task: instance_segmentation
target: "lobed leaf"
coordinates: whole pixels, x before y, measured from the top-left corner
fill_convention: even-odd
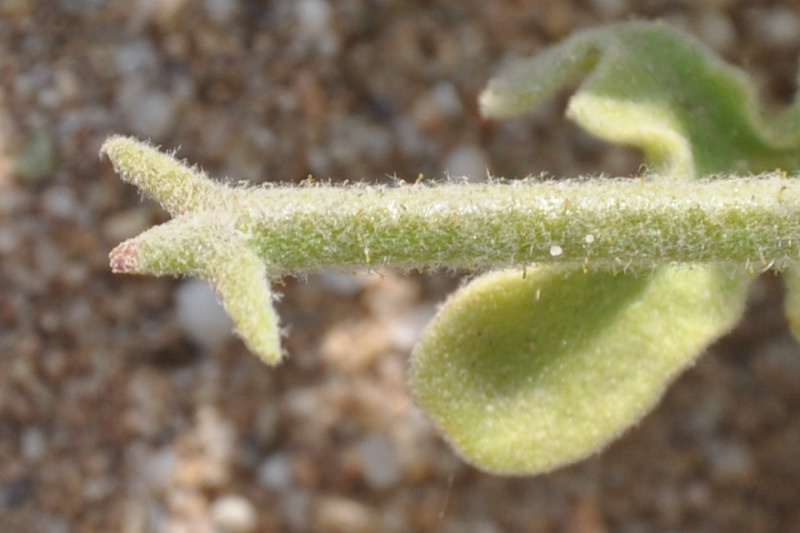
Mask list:
[[[480,98],[483,113],[488,117],[498,118],[517,115],[533,109],[560,88],[584,78],[567,106],[567,115],[588,131],[608,141],[642,148],[649,164],[671,175],[695,177],[718,173],[771,171],[777,168],[796,169],[800,163],[800,110],[795,105],[769,122],[759,107],[755,86],[744,72],[725,63],[693,38],[663,24],[648,22],[628,22],[579,33],[529,59],[512,65],[492,80]]]
[[[584,274],[582,270],[540,266],[524,275],[520,270],[493,272],[478,278],[452,296],[426,330],[413,356],[412,375],[414,392],[421,407],[429,414],[464,458],[482,469],[503,473],[526,474],[543,472],[579,460],[599,449],[639,419],[657,402],[667,384],[707,345],[734,325],[743,311],[749,276],[728,266],[684,266],[662,267],[649,276],[616,275],[606,272]]]

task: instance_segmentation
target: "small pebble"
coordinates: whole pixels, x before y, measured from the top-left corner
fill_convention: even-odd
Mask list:
[[[462,145],[453,150],[447,157],[444,166],[445,174],[454,178],[465,178],[469,181],[474,182],[481,182],[486,180],[488,169],[486,157],[482,149],[476,146],[468,145]]]
[[[435,305],[420,305],[399,316],[393,317],[389,326],[389,330],[388,334],[391,339],[393,348],[401,352],[410,353],[420,338],[424,329],[434,316],[437,309]]]
[[[384,129],[371,124],[364,120],[355,118],[346,118],[334,124],[332,135],[328,147],[331,158],[335,163],[354,165],[365,158],[370,161],[382,161],[390,155],[393,147],[393,142],[388,132]]]
[[[319,282],[327,289],[339,296],[344,297],[349,297],[354,296],[367,286],[368,282],[368,275],[360,272],[352,273],[344,273],[331,271],[327,271],[319,274],[318,278]]]
[[[22,455],[27,460],[35,463],[42,459],[46,453],[47,445],[44,435],[41,429],[35,427],[31,427],[23,430],[20,436]]]
[[[755,470],[754,461],[751,450],[749,447],[740,443],[731,441],[725,441],[721,442],[717,441],[712,443],[708,452],[708,458],[711,464],[711,475],[717,481],[724,484],[728,484],[747,481],[753,474]]]
[[[114,58],[115,65],[118,72],[126,76],[134,74],[143,74],[155,70],[158,65],[158,54],[150,42],[143,40],[137,40],[124,45],[117,48]]]
[[[725,52],[734,48],[736,44],[737,36],[736,28],[731,20],[728,16],[713,11],[701,15],[696,21],[697,30],[702,39],[718,52]]]
[[[432,90],[418,98],[413,107],[411,115],[416,126],[427,133],[440,135],[443,127],[449,119],[456,118],[464,111],[458,93],[452,83],[439,82]]]
[[[178,462],[178,455],[174,447],[166,446],[162,448],[148,453],[143,458],[138,458],[134,463],[139,469],[139,473],[146,486],[152,493],[157,494],[169,487],[173,480],[174,473]]]
[[[331,29],[331,20],[332,10],[330,4],[325,0],[298,0],[295,4],[295,15],[299,30],[293,33],[305,44],[311,45],[324,56],[329,56],[335,54],[339,48],[338,36]]]
[[[210,513],[214,524],[223,531],[227,533],[246,533],[255,530],[257,525],[257,511],[251,502],[242,496],[232,495],[227,495],[219,498],[214,501],[211,506]]]
[[[379,490],[388,488],[396,484],[400,477],[400,468],[392,446],[383,434],[375,433],[369,435],[363,439],[359,446],[361,455],[364,478],[367,483],[372,489]]]
[[[221,344],[231,336],[232,322],[224,310],[212,288],[206,282],[195,279],[191,279],[183,282],[178,288],[175,294],[175,303],[178,320],[186,336],[193,342],[205,349],[213,349]]]
[[[800,23],[797,16],[793,10],[789,8],[780,6],[757,11],[757,16],[752,19],[754,26],[765,41],[769,42],[775,46],[790,46],[796,42],[797,36],[800,31]]]
[[[170,94],[147,84],[138,77],[124,84],[118,95],[118,100],[117,104],[124,114],[127,122],[132,131],[145,138],[157,138],[163,136],[175,122],[175,116],[179,102]]]
[[[235,16],[239,7],[239,3],[235,0],[204,0],[205,9],[211,19],[212,20],[217,23],[226,23],[231,21]]]
[[[283,453],[276,453],[264,461],[258,469],[257,476],[260,483],[269,488],[277,490],[282,490],[287,488],[291,485],[292,477],[291,464],[288,457]]]
[[[437,105],[440,111],[445,115],[449,117],[454,117],[463,112],[463,107],[457,91],[454,85],[449,82],[440,82],[435,85],[430,94],[431,98]]]
[[[77,218],[78,213],[81,211],[81,207],[73,189],[69,187],[60,185],[47,188],[42,194],[42,203],[48,214],[56,218],[63,219]]]
[[[295,12],[299,26],[299,30],[306,35],[310,36],[317,34],[326,30],[329,24],[331,16],[331,6],[324,0],[298,0],[295,4]]]
[[[330,496],[323,496],[317,499],[315,518],[316,531],[323,533],[370,533],[378,531],[376,516],[370,508],[358,501],[342,497]]]
[[[194,472],[188,471],[207,487],[220,487],[230,482],[232,471],[232,464],[231,460],[235,450],[237,441],[236,428],[229,419],[224,417],[212,406],[204,406],[199,409],[197,416],[196,441],[203,453],[198,458]]]

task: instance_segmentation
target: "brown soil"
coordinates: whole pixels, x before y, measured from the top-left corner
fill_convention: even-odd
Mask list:
[[[406,386],[407,357],[424,321],[459,280],[443,273],[423,276],[323,274],[304,281],[286,280],[279,312],[290,329],[285,343],[291,357],[277,369],[266,368],[234,338],[201,346],[180,323],[174,295],[187,281],[113,276],[105,258],[114,244],[166,218],[162,211],[119,180],[96,152],[109,133],[132,134],[172,149],[215,175],[250,181],[290,181],[315,176],[376,182],[463,172],[515,177],[546,172],[558,175],[635,173],[639,156],[591,139],[561,118],[564,97],[528,118],[498,123],[481,122],[474,101],[483,84],[500,65],[583,28],[631,18],[663,19],[696,35],[758,78],[766,100],[779,106],[793,96],[800,10],[791,3],[724,1],[626,3],[620,0],[548,1],[275,0],[271,1],[189,0],[0,0],[0,530],[4,532],[237,532],[532,532],[800,531],[800,420],[791,413],[800,403],[800,350],[788,334],[780,305],[782,284],[771,275],[758,282],[747,317],[674,385],[657,410],[596,458],[555,473],[533,478],[504,478],[481,473],[454,456],[414,406]]]

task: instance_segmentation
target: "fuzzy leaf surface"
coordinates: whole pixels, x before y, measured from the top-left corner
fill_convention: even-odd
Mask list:
[[[451,297],[428,328],[414,355],[412,374],[416,398],[457,449],[469,461],[486,470],[504,473],[540,473],[585,457],[616,437],[655,405],[665,387],[712,340],[729,330],[741,316],[748,279],[727,267],[664,267],[648,276],[615,276],[611,273],[585,274],[581,271],[538,267],[524,277],[519,270],[499,271],[482,276]]]
[[[660,23],[628,22],[579,33],[529,59],[512,65],[492,80],[481,96],[481,108],[487,117],[499,118],[518,115],[533,109],[566,85],[582,80],[568,104],[567,115],[588,131],[607,141],[634,146],[643,150],[648,163],[675,176],[696,177],[719,173],[772,171],[777,168],[796,169],[800,160],[800,113],[796,104],[768,119],[759,106],[755,86],[744,72],[724,62],[691,37]]]

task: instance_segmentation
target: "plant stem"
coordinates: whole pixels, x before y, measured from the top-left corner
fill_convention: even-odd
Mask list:
[[[766,266],[783,267],[800,258],[800,181],[777,175],[697,181],[654,176],[642,179],[601,179],[558,181],[525,181],[481,184],[455,183],[390,187],[309,185],[254,188],[217,185],[198,172],[188,180],[179,162],[135,141],[117,137],[108,143],[134,143],[136,168],[126,167],[127,158],[106,147],[120,173],[181,215],[122,244],[112,254],[112,265],[116,271],[158,274],[194,274],[216,235],[221,244],[237,239],[265,262],[267,275],[302,274],[322,269],[385,266],[404,268],[495,268],[539,263],[570,264],[593,270],[616,270],[649,268],[671,262],[735,262],[759,269]],[[181,175],[181,195],[169,187],[169,180]],[[148,158],[159,158],[158,164],[147,163]]]
[[[299,272],[326,267],[351,267],[380,264],[411,268],[420,266],[481,268],[538,263],[578,263],[596,268],[649,267],[674,261],[692,262],[728,260],[783,264],[800,256],[800,182],[773,177],[705,182],[657,182],[604,179],[580,182],[532,182],[478,185],[456,184],[381,189],[321,187],[265,190],[241,195],[240,205],[251,214],[236,224],[251,236],[260,256],[275,264],[283,272]]]

